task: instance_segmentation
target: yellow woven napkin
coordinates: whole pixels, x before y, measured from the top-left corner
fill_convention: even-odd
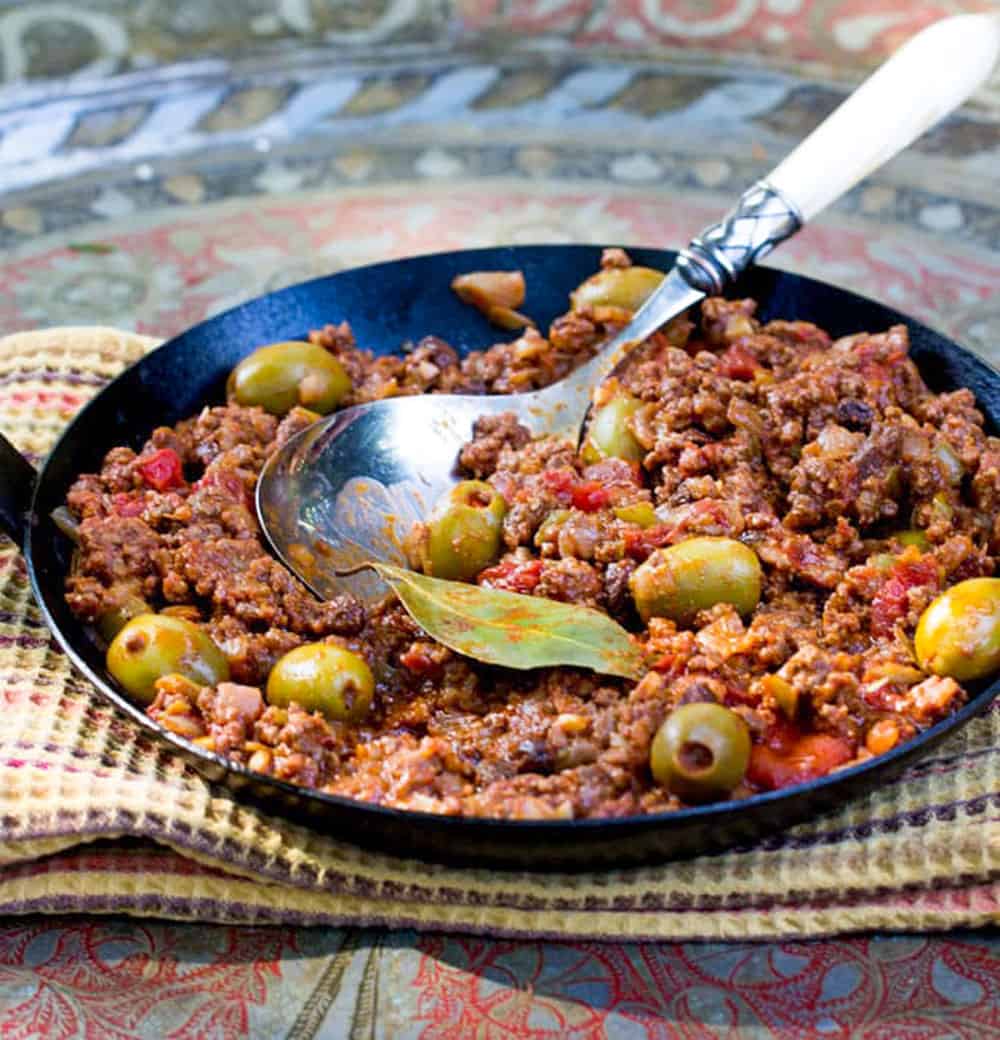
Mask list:
[[[1000,710],[994,707],[901,777],[876,793],[749,849],[659,867],[578,875],[548,875],[451,868],[371,853],[241,805],[107,705],[56,648],[31,598],[24,561],[8,541],[0,553],[0,913],[108,911],[219,921],[378,924],[499,934],[612,939],[742,938],[815,935],[869,929],[930,929],[1000,921]],[[104,382],[154,342],[112,330],[54,330],[0,339],[0,427],[28,456],[42,456],[68,417]]]

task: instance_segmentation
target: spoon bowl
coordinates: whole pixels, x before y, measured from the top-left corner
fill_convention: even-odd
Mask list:
[[[435,501],[456,481],[455,464],[462,445],[470,439],[476,418],[510,408],[508,398],[414,396],[373,402],[345,410],[302,431],[270,459],[257,485],[257,508],[263,526],[276,552],[321,599],[348,590],[368,602],[385,590],[380,579],[365,570],[346,573],[371,560],[404,565],[403,540],[413,524],[428,514]]]

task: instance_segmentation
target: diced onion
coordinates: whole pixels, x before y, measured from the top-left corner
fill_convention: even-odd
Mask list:
[[[79,523],[67,506],[59,506],[51,512],[51,519],[57,528],[76,545],[80,544]]]

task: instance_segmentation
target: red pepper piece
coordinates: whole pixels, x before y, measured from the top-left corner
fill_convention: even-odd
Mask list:
[[[173,449],[164,448],[155,452],[141,461],[138,466],[138,470],[146,484],[150,487],[161,492],[184,486],[183,466],[179,456]]]
[[[545,470],[541,475],[542,481],[547,490],[564,506],[570,504],[577,481],[576,475],[572,470],[566,469]]]
[[[523,594],[530,594],[540,582],[543,565],[541,560],[532,560],[521,562],[510,560],[501,563],[480,573],[477,583],[493,588]]]
[[[891,635],[894,626],[906,616],[909,608],[908,592],[912,588],[925,585],[936,585],[938,581],[937,564],[932,560],[922,560],[914,562],[900,559],[893,567],[888,579],[875,594],[872,600],[872,631],[874,635],[883,637]]]
[[[652,670],[675,677],[683,671],[685,660],[683,656],[675,653],[668,652],[661,656],[651,664]]]
[[[400,662],[404,667],[415,675],[424,676],[435,674],[441,671],[440,662],[428,652],[427,648],[416,642],[400,656]]]
[[[738,343],[731,345],[719,358],[718,367],[720,374],[727,378],[745,381],[753,380],[756,371],[762,367],[756,357],[745,347]]]
[[[825,776],[835,768],[849,761],[854,753],[851,745],[846,739],[828,734],[808,734],[800,737],[789,745],[776,749],[764,744],[756,744],[752,747],[747,777],[750,783],[762,790],[775,790]]]
[[[572,490],[571,502],[574,507],[585,512],[595,512],[608,506],[611,500],[609,489],[600,482],[595,480],[580,482]]]

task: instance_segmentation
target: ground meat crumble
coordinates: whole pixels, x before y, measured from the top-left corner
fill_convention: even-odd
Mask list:
[[[642,404],[629,421],[643,454],[640,466],[613,459],[586,466],[570,444],[532,438],[511,414],[481,419],[459,461],[468,476],[489,481],[507,502],[502,557],[478,577],[481,585],[596,607],[641,634],[651,668],[635,684],[566,668],[516,674],[478,664],[431,641],[392,598],[367,611],[349,595],[319,603],[266,551],[252,506],[253,485],[268,454],[314,418],[299,408],[280,421],[260,409],[225,404],[153,433],[141,451],[113,448],[99,473],[80,476],[66,500],[79,523],[79,549],[65,595],[76,616],[94,623],[132,597],[201,623],[229,660],[231,681],[203,688],[174,675],[160,681],[149,714],[173,732],[266,774],[353,798],[431,812],[529,819],[621,816],[678,808],[678,801],[651,781],[649,745],[664,717],[679,704],[715,700],[744,716],[754,740],[750,769],[736,796],[783,786],[886,750],[962,705],[967,693],[954,681],[924,674],[913,659],[912,638],[919,612],[945,587],[965,578],[992,575],[1000,548],[1000,440],[988,435],[969,391],[932,394],[909,357],[906,327],[832,339],[807,321],[758,321],[754,300],[705,300],[698,323],[682,320],[654,338],[621,382]],[[357,346],[347,322],[315,331],[311,338],[338,357],[353,381],[347,405],[392,395],[433,392],[508,393],[548,385],[588,358],[618,326],[583,308],[556,320],[546,336],[529,327],[517,339],[462,358],[444,341],[429,336],[398,357],[375,357]],[[746,621],[726,604],[701,613],[687,629],[657,617],[642,627],[629,597],[628,576],[654,550],[703,533],[734,537],[755,550],[765,569],[762,602]],[[364,654],[377,677],[373,708],[358,724],[330,722],[297,706],[268,706],[261,690],[275,661],[296,645],[325,640]],[[656,511],[652,525],[620,518],[638,503]],[[897,533],[912,526],[924,530],[923,544],[902,546]],[[613,249],[604,268],[628,267],[628,256]]]

